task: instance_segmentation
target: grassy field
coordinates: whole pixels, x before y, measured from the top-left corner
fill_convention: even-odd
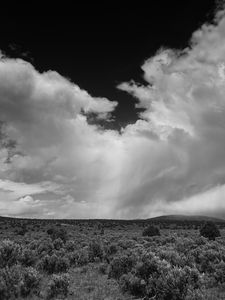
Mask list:
[[[161,300],[204,299],[208,300],[225,299],[225,232],[223,223],[219,224],[221,236],[212,241],[199,235],[199,229],[202,223],[192,221],[186,222],[165,222],[161,220],[154,225],[160,229],[160,236],[143,236],[143,231],[150,221],[143,222],[99,221],[52,221],[1,219],[0,227],[0,299],[92,299],[100,300],[157,299]]]

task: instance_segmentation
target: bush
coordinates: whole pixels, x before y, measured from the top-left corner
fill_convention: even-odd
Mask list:
[[[215,270],[214,277],[216,281],[217,285],[219,283],[225,283],[225,262],[223,261],[220,262],[220,263],[215,266]]]
[[[186,257],[187,256],[181,255],[176,251],[174,250],[170,250],[166,249],[164,250],[160,250],[158,254],[161,259],[164,259],[170,263],[171,265],[176,266],[185,267],[183,266],[187,265],[188,261]],[[191,258],[190,261],[191,263]]]
[[[19,283],[21,279],[21,273],[17,266],[14,266],[10,268],[7,267],[2,269],[0,269],[0,299],[3,300],[13,299],[19,296],[20,292],[19,285]]]
[[[122,275],[119,282],[121,290],[124,292],[128,292],[132,295],[138,297],[143,297],[146,293],[146,282],[142,279],[141,279],[134,275],[130,273],[128,274],[126,274]]]
[[[47,232],[48,235],[52,235],[54,231],[54,228],[52,227],[50,228],[48,228],[46,232]]]
[[[44,255],[49,254],[49,255],[53,253],[54,247],[52,243],[51,239],[48,238],[48,239],[41,240],[39,245],[38,246],[37,251],[39,255]]]
[[[103,256],[103,250],[100,244],[95,241],[94,241],[90,243],[88,247],[88,252],[89,260],[90,262],[94,262],[97,258],[98,259],[102,260]]]
[[[113,243],[111,244],[107,247],[106,247],[105,251],[107,256],[108,254],[109,256],[112,255],[116,254],[118,250],[118,248],[117,244]]]
[[[101,263],[98,268],[99,273],[102,274],[106,274],[107,273],[108,265],[107,263]]]
[[[39,263],[38,266],[39,269],[49,274],[64,272],[66,272],[69,268],[69,263],[68,259],[64,257],[60,257],[54,254],[50,256],[48,255],[44,256]]]
[[[26,297],[33,292],[37,292],[37,290],[39,286],[41,277],[37,270],[31,267],[27,267],[29,268],[24,269],[24,271],[20,289],[21,289],[21,292],[20,292],[22,296]]]
[[[125,255],[123,256],[119,256],[114,258],[111,263],[110,266],[109,274],[109,278],[113,278],[118,279],[124,274],[126,274],[131,271],[131,270],[135,263],[133,258],[129,256]]]
[[[37,258],[36,256],[36,252],[33,250],[31,250],[27,248],[23,249],[21,254],[19,260],[22,265],[27,267],[32,266],[36,263]]]
[[[215,251],[213,248],[205,249],[204,248],[200,250],[197,257],[198,267],[201,272],[213,273],[214,272],[217,265],[221,260],[221,254],[219,251]]]
[[[74,266],[78,265],[79,253],[78,251],[72,251],[74,252],[69,252],[66,256],[69,261],[70,265],[74,265],[72,266],[76,265]]]
[[[64,243],[67,241],[68,237],[67,231],[63,228],[60,226],[55,226],[57,227],[49,228],[47,231],[47,233],[51,236],[52,240],[55,240],[60,238]]]
[[[66,242],[65,247],[66,251],[71,252],[73,252],[76,248],[76,243],[74,241],[70,240]]]
[[[60,238],[58,238],[54,240],[53,245],[56,250],[60,250],[63,246],[64,245],[62,239]]]
[[[39,241],[35,240],[34,240],[30,242],[28,246],[28,249],[33,250],[37,250],[37,249],[39,245]]]
[[[158,228],[152,225],[149,226],[143,230],[143,236],[150,236],[148,237],[155,236],[160,236],[160,232]]]
[[[20,227],[16,230],[16,234],[23,236],[28,232],[27,227],[24,225]]]
[[[186,299],[189,290],[199,289],[200,285],[201,285],[200,280],[200,275],[196,269],[191,269],[187,267],[183,268],[174,267],[168,270],[168,272],[162,273],[158,279],[154,283],[154,277],[151,283],[153,288],[151,292],[151,297],[154,293],[157,299],[168,299],[181,300]]]
[[[87,249],[84,248],[82,249],[77,252],[78,254],[77,265],[79,266],[83,266],[89,263],[89,257]]]
[[[206,222],[200,230],[200,235],[209,239],[210,240],[215,240],[215,238],[220,236],[220,232],[218,228],[215,223],[214,223],[210,221]]]
[[[136,297],[149,299],[174,300],[184,300],[188,295],[189,299],[201,299],[202,292],[201,294],[200,288],[203,284],[202,276],[196,268],[186,267],[180,267],[171,265],[167,260],[162,260],[152,252],[147,252],[142,254],[138,262],[134,264],[127,264],[125,259],[120,258],[120,260],[114,259],[111,265],[110,276],[120,281],[119,282],[120,286],[123,292],[127,292]],[[193,296],[193,298],[189,297]]]
[[[12,241],[8,240],[3,240],[0,245],[0,267],[3,268],[7,266],[9,267],[17,263],[18,260],[21,252],[21,250],[20,246]]]
[[[54,274],[51,280],[48,284],[47,291],[47,298],[50,299],[59,296],[67,297],[67,296],[69,292],[69,275],[67,274],[56,275]]]
[[[7,267],[0,270],[0,299],[3,300],[14,299],[20,297],[18,296],[26,297],[32,293],[36,293],[39,286],[40,280],[40,276],[36,270],[31,267],[30,267],[23,269],[22,270],[21,266],[16,265],[18,266],[13,266],[10,268]]]
[[[160,267],[162,271],[162,261],[156,256],[152,253],[148,253],[147,255],[142,257],[141,261],[136,265],[135,272],[138,277],[146,281],[148,281],[149,277],[150,277],[154,274],[159,274],[160,272]]]

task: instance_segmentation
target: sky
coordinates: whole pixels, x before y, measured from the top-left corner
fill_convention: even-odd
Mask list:
[[[18,217],[41,218],[114,218],[119,219],[146,218],[168,214],[192,214],[225,217],[225,14],[222,2],[200,1],[198,5],[192,1],[168,7],[153,3],[150,8],[136,7],[101,7],[101,9],[89,7],[82,10],[71,11],[68,7],[55,14],[47,12],[40,14],[37,10],[23,15],[6,10],[0,24],[0,215]]]

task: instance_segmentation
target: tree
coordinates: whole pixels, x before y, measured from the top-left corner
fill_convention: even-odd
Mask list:
[[[215,223],[211,222],[212,221],[207,221],[202,227],[200,230],[200,235],[209,239],[210,240],[215,240],[215,238],[220,236],[221,235],[219,230]]]
[[[149,225],[148,227],[143,230],[143,236],[160,236],[160,232],[158,228],[159,227],[152,226],[154,225]]]

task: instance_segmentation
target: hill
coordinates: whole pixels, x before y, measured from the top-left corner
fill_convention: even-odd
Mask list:
[[[165,216],[160,216],[148,219],[150,221],[158,221],[162,222],[167,221],[172,221],[177,222],[182,221],[186,222],[190,221],[191,222],[195,221],[200,222],[204,222],[208,221],[225,223],[225,219],[222,219],[213,217],[198,215],[163,215]]]
[[[165,215],[146,219],[131,219],[127,220],[123,219],[42,219],[20,218],[6,217],[0,216],[0,223],[4,223],[23,224],[23,223],[30,224],[48,224],[59,223],[63,225],[86,225],[88,224],[92,226],[99,225],[108,227],[121,226],[119,225],[126,226],[133,226],[131,225],[144,226],[150,223],[159,224],[157,225],[163,224],[166,226],[172,224],[176,224],[180,226],[185,225],[199,225],[207,221],[211,221],[225,227],[225,220],[223,219],[213,217],[198,215]]]

